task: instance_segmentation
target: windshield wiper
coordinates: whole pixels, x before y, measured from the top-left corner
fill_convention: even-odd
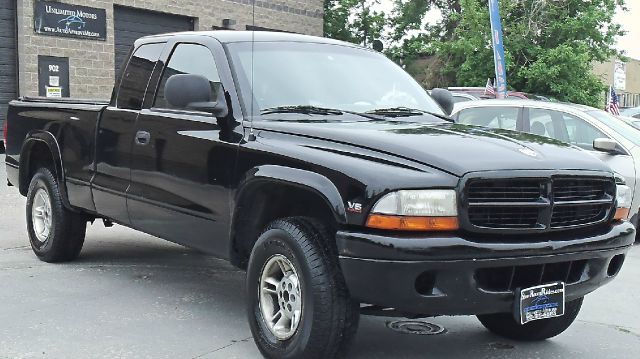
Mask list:
[[[341,115],[345,113],[340,110],[307,105],[296,105],[294,106],[282,106],[265,109],[261,111],[261,114],[290,113],[310,114],[327,115]]]
[[[368,114],[386,115],[391,116],[396,116],[400,117],[405,116],[413,116],[422,115],[426,113],[421,110],[414,109],[405,107],[393,107],[391,108],[384,108],[371,110],[366,112]]]
[[[427,114],[437,117],[450,122],[454,122],[451,118],[445,115],[433,112],[416,109],[405,107],[394,107],[388,108],[377,109],[365,112],[367,114],[372,114],[385,116],[392,117],[405,117],[418,116],[422,115]]]

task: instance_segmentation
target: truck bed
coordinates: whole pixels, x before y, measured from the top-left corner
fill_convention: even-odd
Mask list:
[[[66,98],[56,99],[37,97],[23,97],[10,103],[7,115],[8,129],[6,143],[6,162],[8,166],[7,178],[12,185],[19,185],[18,170],[20,163],[20,155],[23,150],[25,138],[34,136],[39,138],[60,153],[68,193],[75,203],[70,204],[78,207],[91,210],[93,206],[89,184],[94,171],[93,158],[97,125],[103,110],[107,107],[108,102],[99,100]]]

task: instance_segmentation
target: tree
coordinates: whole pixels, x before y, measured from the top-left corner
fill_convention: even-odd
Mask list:
[[[510,87],[521,91],[550,95],[564,101],[600,106],[605,87],[591,71],[591,64],[595,61],[604,61],[621,54],[613,48],[617,36],[624,34],[619,25],[612,22],[617,6],[625,7],[624,0],[575,0],[553,1],[531,0],[500,0],[500,9],[504,30],[505,55],[507,64],[507,76]],[[460,17],[450,40],[435,45],[435,53],[444,60],[446,73],[458,83],[465,84],[482,85],[488,77],[493,77],[493,59],[487,0],[459,0],[464,15]]]
[[[391,45],[386,51],[387,55],[397,61],[403,58],[411,73],[421,78],[426,87],[453,85],[466,86],[483,86],[487,78],[494,77],[490,27],[487,0],[394,0],[394,10],[390,15],[371,9],[381,0],[324,0],[325,14],[325,36],[366,45],[388,33],[387,40]],[[592,105],[601,105],[601,95],[606,87],[591,71],[591,63],[623,56],[613,48],[617,37],[624,33],[619,25],[612,21],[617,7],[625,8],[625,0],[499,0],[503,26],[509,89],[550,95],[561,100]],[[425,15],[432,9],[438,9],[441,15],[439,21],[425,24]],[[424,67],[410,65],[419,58]]]
[[[381,0],[324,0],[325,17],[324,20],[324,36],[367,46],[373,43],[373,41],[382,38],[383,31],[387,22],[385,14],[380,11],[373,10],[374,5],[378,5]]]

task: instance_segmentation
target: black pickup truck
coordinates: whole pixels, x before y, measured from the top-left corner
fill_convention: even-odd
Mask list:
[[[584,151],[554,140],[523,133],[453,124],[445,113],[452,103],[444,89],[428,95],[409,75],[379,53],[338,41],[290,34],[227,31],[179,33],[142,38],[136,42],[110,102],[25,98],[9,103],[6,156],[8,182],[27,197],[27,228],[33,252],[44,262],[72,261],[81,252],[87,223],[99,218],[108,225],[114,222],[224,258],[247,271],[246,298],[251,329],[260,351],[268,358],[324,358],[344,355],[355,333],[360,313],[396,316],[477,315],[483,325],[497,334],[520,340],[542,340],[561,333],[575,320],[585,295],[615,278],[634,239],[634,227],[624,220],[626,208],[618,208],[620,185],[610,168]]]

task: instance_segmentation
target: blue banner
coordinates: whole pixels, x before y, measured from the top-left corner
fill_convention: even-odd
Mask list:
[[[496,94],[496,98],[506,98],[507,92],[507,87],[506,70],[503,41],[503,34],[500,15],[499,13],[498,0],[489,0],[489,6],[491,27],[492,39],[492,45],[494,53],[494,59],[496,82],[495,80]]]

